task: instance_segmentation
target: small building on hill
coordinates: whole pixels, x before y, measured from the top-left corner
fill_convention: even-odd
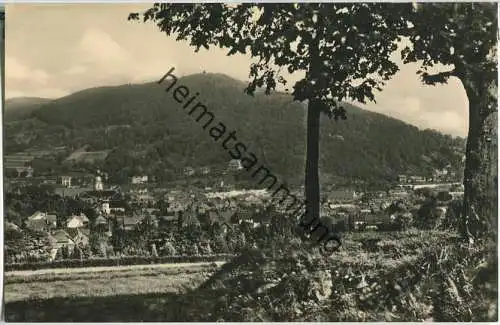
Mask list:
[[[126,209],[126,204],[124,200],[103,200],[101,204],[101,211],[108,215],[113,214],[121,215],[125,213]]]
[[[133,176],[131,179],[131,184],[144,184],[148,183],[148,176],[146,175],[143,175],[139,176]]]
[[[236,159],[232,159],[234,160],[229,161],[228,166],[228,171],[231,172],[236,172],[241,170],[245,168],[242,165],[241,160]]]
[[[133,215],[123,215],[115,216],[117,225],[120,228],[126,231],[132,231],[136,229],[145,219],[144,215],[135,214]],[[150,216],[152,217],[148,219],[153,222],[155,226],[158,222],[157,218]]]
[[[183,171],[184,176],[189,177],[193,176],[195,173],[195,169],[189,166],[188,166],[184,168]]]
[[[72,177],[70,176],[61,176],[61,184],[66,187],[71,187],[72,185]]]
[[[53,249],[55,249],[56,250],[54,256],[54,258],[56,253],[57,255],[57,251],[65,247],[67,248],[69,252],[72,252],[74,248],[75,244],[71,237],[66,231],[59,229],[54,232],[50,235],[51,241],[53,245]]]
[[[423,176],[414,175],[409,177],[409,182],[413,184],[419,184],[424,183],[426,182],[426,178]]]
[[[346,189],[345,190],[341,189],[336,189],[338,190],[333,190],[328,193],[328,199],[330,202],[337,203],[346,203],[351,202],[357,198],[356,192],[354,190],[350,190]]]
[[[25,224],[27,228],[34,231],[43,232],[47,232],[53,229],[57,229],[57,217],[55,214],[51,214],[44,212],[37,211],[31,216],[26,220]]]
[[[208,175],[210,172],[210,168],[208,167],[201,167],[198,169],[198,173],[201,175]]]
[[[57,227],[57,215],[54,213],[47,213],[46,216],[46,220],[48,227],[49,230],[56,229]]]
[[[33,231],[36,231],[40,232],[48,230],[47,229],[47,225],[46,220],[38,219],[33,219],[31,220],[27,220],[26,223],[25,222],[27,228]]]
[[[70,238],[74,243],[76,246],[81,247],[87,247],[89,244],[89,240],[90,232],[88,228],[67,228],[65,231],[67,232]]]
[[[75,187],[85,187],[93,184],[95,176],[87,172],[79,171],[73,171],[62,174],[59,178],[58,184],[68,188]]]
[[[81,213],[80,215],[74,215],[68,218],[67,224],[67,228],[84,228],[88,227],[89,223],[89,219],[88,218],[85,214]]]

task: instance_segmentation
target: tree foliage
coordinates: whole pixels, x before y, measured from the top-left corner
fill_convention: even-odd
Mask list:
[[[480,74],[483,78],[495,81],[497,77],[496,47],[497,43],[497,5],[493,3],[462,3],[442,4],[418,4],[415,10],[408,11],[406,17],[410,27],[403,29],[401,33],[409,38],[411,45],[406,47],[402,52],[402,56],[406,63],[411,62],[419,62],[421,67],[419,73],[426,84],[433,85],[439,83],[445,83],[451,77],[458,77],[467,88],[467,83],[474,82],[465,70],[475,74]],[[433,73],[428,71],[438,64],[452,66],[452,70]],[[496,97],[491,99],[496,102]],[[432,20],[432,24],[427,23]]]
[[[498,30],[497,3],[487,3],[419,4],[416,8],[405,13],[405,17],[408,21],[408,27],[402,30],[402,34],[409,37],[411,44],[401,52],[405,62],[420,62],[422,80],[427,84],[445,83],[451,77],[457,77],[464,86],[469,102],[469,131],[467,140],[466,161],[464,176],[465,194],[461,233],[470,239],[479,239],[489,234],[496,239],[498,208],[497,202],[498,198],[498,162],[497,144],[498,112],[497,104],[498,86],[497,54]],[[434,73],[429,71],[438,63],[451,66],[450,70]]]
[[[228,49],[228,54],[249,53],[258,60],[250,66],[251,81],[246,90],[250,95],[263,86],[268,94],[279,84],[287,84],[282,69],[290,73],[297,71],[305,72],[305,77],[294,84],[292,95],[296,101],[313,100],[308,112],[306,183],[306,195],[309,210],[318,211],[319,191],[317,169],[319,116],[312,113],[316,108],[337,117],[345,118],[345,111],[336,104],[343,99],[352,99],[357,101],[374,100],[373,89],[378,89],[399,69],[390,59],[390,54],[397,49],[396,42],[401,40],[400,36],[407,36],[412,44],[401,52],[404,62],[420,62],[422,80],[428,84],[444,83],[451,77],[457,77],[462,81],[469,100],[469,131],[465,175],[464,234],[476,238],[486,231],[496,229],[498,208],[497,204],[497,135],[497,12],[495,3],[425,4],[357,4],[255,4],[233,5],[219,4],[207,5],[197,4],[181,5],[159,4],[143,13],[143,21],[153,21],[164,33],[177,36],[177,40],[187,40],[198,50],[202,47],[208,49],[213,45]],[[454,67],[450,70],[436,73],[429,72],[438,63]],[[129,19],[140,19],[140,14],[130,14]]]
[[[258,61],[250,66],[251,81],[246,90],[248,94],[253,94],[257,88],[264,88],[268,94],[280,84],[287,85],[286,73],[305,72],[305,77],[293,85],[292,96],[299,101],[318,99],[322,101],[321,110],[341,114],[342,110],[336,104],[344,99],[352,99],[364,103],[366,99],[374,100],[373,90],[380,90],[386,80],[399,69],[388,57],[396,49],[399,36],[395,33],[405,22],[398,14],[402,7],[393,5],[352,3],[332,4],[272,4],[268,3],[235,5],[225,4],[172,4],[160,3],[141,14],[133,13],[129,15],[129,20],[153,21],[165,34],[177,36],[177,40],[188,40],[197,52],[201,47],[208,49],[212,46],[228,49],[228,56],[239,53],[252,55]],[[312,64],[321,73],[313,75],[310,70]]]
[[[349,3],[259,4],[191,4],[175,5],[158,3],[143,13],[143,22],[152,21],[167,35],[175,35],[178,40],[188,40],[197,51],[202,47],[208,49],[214,45],[228,50],[228,56],[238,53],[249,54],[256,60],[250,67],[250,82],[246,89],[247,93],[253,95],[257,88],[265,88],[266,95],[276,89],[277,84],[287,85],[287,79],[285,73],[303,72],[305,76],[294,84],[292,94],[294,101],[308,101],[306,142],[305,191],[306,211],[309,217],[319,218],[319,146],[320,112],[326,112],[330,117],[346,119],[344,108],[337,104],[346,99],[364,103],[366,99],[374,101],[374,90],[380,90],[385,81],[397,72],[398,66],[391,61],[390,54],[397,49],[397,43],[400,39],[397,31],[406,25],[406,19],[400,14],[410,5]],[[139,20],[141,15],[133,12],[128,19]]]

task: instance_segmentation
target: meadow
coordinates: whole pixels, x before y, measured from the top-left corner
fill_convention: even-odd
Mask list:
[[[496,282],[492,282],[496,275],[496,265],[484,265],[484,252],[472,247],[464,247],[451,232],[407,231],[390,233],[352,233],[344,239],[344,248],[326,260],[315,248],[294,240],[279,243],[267,250],[248,250],[226,263],[205,263],[163,266],[155,265],[108,268],[74,269],[61,273],[50,272],[46,270],[7,272],[5,278],[5,312],[7,321],[65,321],[69,322],[96,321],[312,321],[360,321],[489,320],[496,319]]]
[[[177,293],[188,287],[193,287],[212,273],[217,267],[215,263],[187,263],[187,265],[150,265],[139,267],[99,267],[83,269],[55,269],[50,272],[30,271],[17,271],[5,273],[5,299],[6,303],[29,300],[45,300],[55,298],[88,297],[104,297],[122,295],[130,293],[141,294],[166,293],[166,292]]]

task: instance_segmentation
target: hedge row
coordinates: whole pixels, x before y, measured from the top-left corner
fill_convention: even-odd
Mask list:
[[[25,263],[14,263],[5,265],[5,271],[33,270],[57,268],[99,267],[100,266],[118,266],[137,265],[152,264],[175,263],[215,262],[216,261],[228,260],[234,256],[230,254],[218,254],[214,255],[174,256],[155,257],[137,256],[114,258],[96,258],[80,260],[60,260],[49,262]]]

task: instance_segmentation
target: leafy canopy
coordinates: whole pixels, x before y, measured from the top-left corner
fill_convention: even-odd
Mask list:
[[[414,10],[406,12],[406,18],[410,24],[403,34],[409,37],[412,45],[405,48],[401,54],[405,63],[419,61],[421,65],[420,73],[424,82],[428,84],[445,83],[452,76],[458,77],[465,83],[469,79],[476,78],[478,74],[487,80],[496,80],[497,76],[496,48],[498,31],[497,22],[497,3],[431,3],[419,4]],[[429,69],[438,63],[454,66],[453,70],[434,74],[429,74]]]
[[[267,3],[234,5],[230,4],[176,4],[158,3],[142,14],[142,20],[155,22],[160,30],[169,35],[176,35],[177,40],[188,40],[196,52],[202,47],[208,49],[212,46],[228,49],[228,55],[249,53],[258,60],[250,66],[250,82],[245,92],[253,95],[256,89],[264,87],[267,94],[276,89],[277,84],[287,85],[286,73],[303,72],[306,76],[294,84],[292,94],[295,100],[317,100],[323,104],[320,109],[336,117],[343,116],[344,111],[335,104],[348,98],[365,104],[365,98],[374,101],[373,89],[380,90],[385,81],[398,71],[398,67],[390,59],[390,54],[397,49],[399,38],[397,31],[407,25],[400,11],[407,10],[411,5],[394,4],[338,3],[323,4],[319,3],[289,3],[273,4]],[[128,20],[140,20],[141,14],[131,13]]]

